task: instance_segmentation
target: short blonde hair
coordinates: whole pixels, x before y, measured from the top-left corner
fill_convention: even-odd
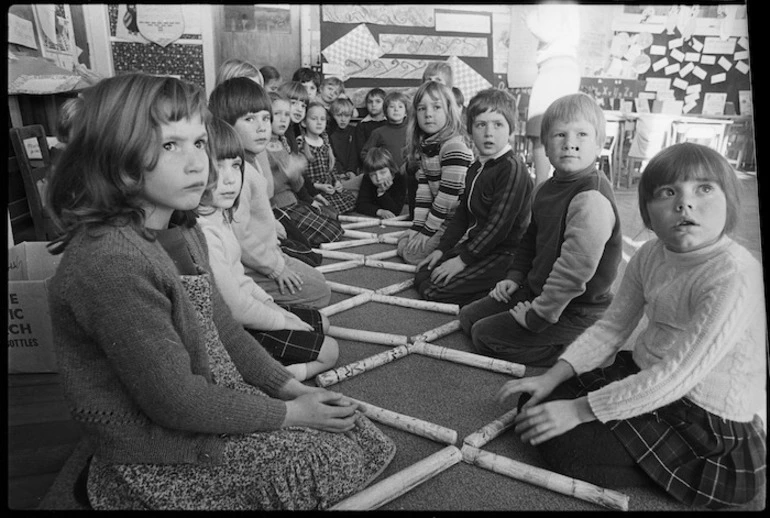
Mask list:
[[[564,96],[554,101],[546,110],[542,118],[540,138],[542,142],[546,142],[551,128],[557,121],[566,121],[568,122],[583,119],[589,122],[596,130],[597,143],[600,147],[604,145],[606,130],[606,120],[602,110],[594,99],[588,94],[581,92]]]
[[[264,86],[264,79],[259,69],[254,65],[248,61],[237,58],[230,58],[223,63],[217,71],[216,80],[216,84],[218,85],[229,79],[236,77],[247,77],[257,82],[260,86]]]

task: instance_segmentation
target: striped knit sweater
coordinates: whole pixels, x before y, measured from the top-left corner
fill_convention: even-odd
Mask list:
[[[613,356],[625,344],[644,314],[649,321],[633,345],[633,358],[640,368],[640,372],[588,394],[588,401],[597,418],[603,422],[628,418],[652,411],[684,397],[717,416],[734,421],[749,422],[757,413],[766,420],[766,314],[764,301],[762,265],[745,249],[726,236],[713,245],[689,253],[675,253],[667,250],[657,238],[647,242],[631,258],[616,297],[601,319],[570,345],[560,358],[569,362],[578,374],[591,370]]]
[[[413,223],[412,229],[428,236],[435,234],[447,220],[451,218],[454,213],[459,202],[459,198],[463,191],[466,173],[473,160],[473,153],[461,136],[456,136],[445,141],[437,152],[430,153],[424,150],[420,158],[420,167],[415,174],[417,185]]]

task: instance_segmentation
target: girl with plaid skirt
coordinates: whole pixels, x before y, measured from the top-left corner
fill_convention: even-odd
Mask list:
[[[328,319],[317,310],[298,306],[281,306],[245,273],[241,260],[240,245],[231,225],[243,181],[245,159],[239,135],[230,125],[219,119],[215,119],[207,126],[209,141],[209,152],[218,176],[216,184],[209,186],[202,196],[198,212],[200,216],[199,222],[204,233],[214,277],[223,296],[235,319],[246,327],[255,338],[300,381],[307,379],[334,366],[338,356],[338,346],[334,338],[323,336],[329,325]]]
[[[395,451],[394,443],[357,410],[357,403],[339,394],[302,384],[274,359],[233,318],[211,274],[205,240],[194,212],[208,183],[216,182],[206,150],[208,111],[203,89],[179,79],[138,74],[126,74],[104,79],[85,91],[80,120],[50,179],[47,205],[64,233],[49,245],[53,254],[63,253],[51,284],[50,307],[58,360],[72,417],[80,424],[95,452],[85,473],[88,501],[94,509],[152,509],[223,510],[324,509],[364,488],[390,463]]]
[[[553,367],[542,375],[506,382],[497,396],[503,402],[522,392],[515,430],[522,440],[537,446],[547,463],[556,471],[604,486],[619,487],[655,483],[685,505],[715,509],[749,503],[766,485],[766,320],[761,263],[728,236],[736,227],[739,211],[739,181],[726,159],[711,148],[686,142],[662,150],[648,164],[639,183],[639,206],[643,222],[658,236],[644,244],[630,260],[617,295],[602,318],[570,345]],[[620,351],[644,315],[649,320],[630,350]]]
[[[298,138],[298,146],[308,159],[308,166],[305,173],[305,180],[313,185],[319,192],[318,198],[322,203],[331,207],[341,214],[349,213],[355,208],[356,200],[356,194],[346,189],[340,179],[335,176],[335,160],[329,139],[326,133],[327,113],[326,108],[318,102],[311,101],[306,113],[304,123],[305,135]]]

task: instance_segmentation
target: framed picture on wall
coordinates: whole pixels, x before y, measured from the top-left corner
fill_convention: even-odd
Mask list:
[[[73,70],[78,62],[78,50],[75,44],[71,12],[69,4],[34,4],[33,11],[40,45],[41,57],[52,59],[58,66],[67,70]]]

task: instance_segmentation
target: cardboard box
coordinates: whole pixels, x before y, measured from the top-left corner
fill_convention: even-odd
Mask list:
[[[49,253],[44,242],[24,242],[8,249],[8,373],[38,373],[58,371],[52,337],[52,327],[48,299],[50,277],[54,274],[62,255],[53,256]]]

